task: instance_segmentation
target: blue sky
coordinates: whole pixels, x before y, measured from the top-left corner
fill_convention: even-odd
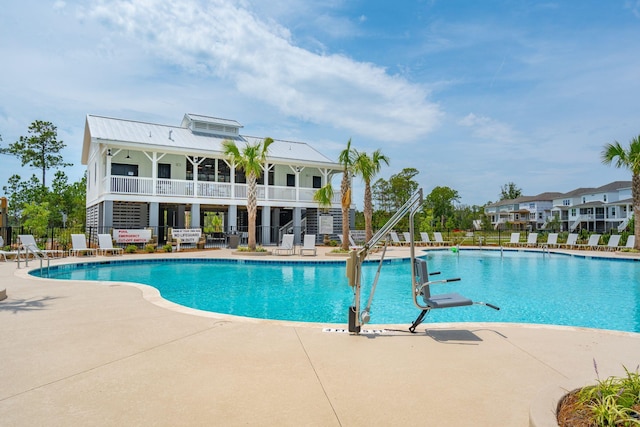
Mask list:
[[[601,165],[599,157],[604,144],[617,140],[625,145],[640,132],[640,0],[510,1],[438,1],[330,0],[322,2],[299,0],[180,0],[134,0],[62,1],[22,0],[4,5],[0,17],[0,131],[5,147],[27,133],[28,124],[37,119],[57,124],[59,138],[66,143],[65,158],[75,164],[65,172],[75,181],[85,172],[80,159],[86,113],[178,125],[186,112],[237,120],[244,125],[243,134],[308,142],[334,160],[349,138],[356,149],[369,152],[379,148],[392,160],[379,176],[385,179],[409,166],[421,171],[416,178],[428,194],[435,186],[447,186],[459,191],[462,204],[480,204],[497,199],[502,185],[513,181],[528,195],[602,185],[615,180],[630,180],[630,172]],[[14,172],[27,178],[35,171],[21,170],[17,159],[4,155],[0,157],[0,188]],[[354,199],[361,208],[362,184],[356,179]]]

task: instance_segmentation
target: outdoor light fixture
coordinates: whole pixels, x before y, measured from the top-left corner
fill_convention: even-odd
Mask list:
[[[111,157],[112,155],[112,153],[110,147],[107,151],[107,156]]]
[[[129,149],[126,157],[126,159],[130,159],[130,158]]]

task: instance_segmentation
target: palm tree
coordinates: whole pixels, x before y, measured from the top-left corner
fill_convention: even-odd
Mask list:
[[[628,168],[632,173],[632,193],[634,221],[635,249],[640,250],[640,135],[631,140],[628,150],[624,149],[616,140],[614,143],[605,145],[604,149],[601,154],[602,163],[609,165],[614,163],[617,168]]]
[[[371,180],[379,173],[383,163],[389,166],[389,159],[377,148],[370,157],[366,152],[357,152],[354,164],[354,169],[357,174],[361,176],[365,184],[364,197],[365,240],[368,242],[372,237],[373,233],[372,221],[373,211],[371,185]]]
[[[351,149],[351,139],[348,139],[347,146],[339,155],[339,162],[343,167],[343,174],[341,182],[341,199],[342,221],[342,231],[343,239],[341,248],[346,251],[349,250],[349,213],[351,202],[351,185],[350,176],[353,171],[353,167],[355,159],[355,150]]]
[[[318,203],[319,207],[322,211],[327,212],[332,205],[333,198],[334,194],[333,188],[331,183],[329,182],[314,192],[313,200]],[[325,234],[323,240],[326,245],[329,240],[328,234]]]
[[[268,147],[274,142],[272,138],[267,137],[263,141],[252,144],[247,143],[241,151],[237,146],[234,141],[226,140],[222,142],[223,152],[237,168],[244,170],[247,181],[247,201],[248,223],[248,251],[256,251],[256,226],[257,204],[257,180],[261,175],[268,151]]]

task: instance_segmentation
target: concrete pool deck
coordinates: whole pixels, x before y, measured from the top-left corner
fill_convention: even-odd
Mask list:
[[[358,335],[323,331],[323,325],[338,329],[346,325],[289,324],[212,315],[192,315],[190,310],[167,309],[147,288],[104,282],[59,281],[33,278],[13,262],[0,262],[0,288],[7,289],[7,299],[0,302],[0,418],[2,426],[131,425],[168,425],[413,426],[528,426],[531,403],[553,386],[595,383],[594,359],[601,377],[624,374],[623,365],[633,371],[640,362],[640,334],[562,327],[489,323],[420,324],[415,335],[393,331]],[[237,257],[225,250],[149,255],[177,257]],[[70,258],[51,263],[95,261],[114,257]],[[408,248],[390,248],[388,257],[407,257]],[[319,248],[317,259],[336,259],[325,255],[326,248]],[[409,324],[383,327],[406,330]],[[124,255],[125,259],[147,255]],[[587,256],[603,255],[592,251]]]

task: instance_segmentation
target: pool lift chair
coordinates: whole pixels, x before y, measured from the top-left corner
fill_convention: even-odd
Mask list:
[[[450,293],[438,295],[432,295],[430,291],[430,285],[459,281],[459,278],[430,281],[426,260],[415,258],[414,218],[415,214],[421,207],[423,203],[423,196],[422,189],[418,189],[410,198],[364,246],[356,250],[351,250],[346,264],[346,274],[348,281],[354,292],[354,305],[349,307],[348,320],[348,331],[359,335],[362,325],[368,323],[370,319],[370,311],[375,290],[386,251],[386,242],[382,253],[377,272],[370,291],[368,303],[365,308],[361,310],[361,293],[362,295],[361,272],[362,264],[371,249],[380,243],[404,216],[409,214],[410,252],[413,304],[422,311],[408,330],[413,334],[416,328],[423,320],[430,310],[435,309],[465,306],[476,304],[499,310],[497,306],[482,302],[475,302],[457,293]],[[418,300],[422,298],[422,303]],[[438,272],[430,275],[439,274]]]

